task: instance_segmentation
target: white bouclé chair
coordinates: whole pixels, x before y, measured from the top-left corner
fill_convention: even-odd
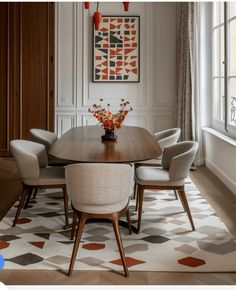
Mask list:
[[[66,181],[68,196],[71,202],[74,213],[73,219],[72,238],[73,239],[76,226],[77,225],[76,237],[70,264],[68,275],[72,274],[73,269],[84,226],[87,220],[92,219],[105,219],[110,221],[113,226],[117,242],[125,273],[128,277],[128,269],[126,263],[125,256],[119,229],[119,218],[126,213],[129,231],[131,234],[131,228],[129,212],[129,202],[133,179],[133,168],[127,164],[107,164],[91,163],[89,164],[80,164],[68,165],[65,172],[66,176]]]
[[[193,231],[195,229],[191,213],[186,196],[184,187],[184,183],[185,179],[188,175],[191,166],[195,158],[197,151],[198,147],[198,143],[194,141],[184,141],[173,145],[165,147],[162,158],[162,168],[154,167],[141,167],[137,168],[135,174],[135,178],[137,185],[138,213],[138,231],[140,231],[141,223],[143,202],[144,190],[147,189],[157,189],[176,190],[179,196],[182,203],[183,207],[187,214],[191,224]]]
[[[154,139],[157,141],[162,150],[163,151],[166,146],[169,146],[177,143],[178,140],[181,132],[181,129],[179,128],[173,128],[165,130],[153,134]],[[135,163],[136,167],[136,168],[140,166],[152,166],[157,167],[161,166],[162,155],[158,157],[157,158],[144,161]]]
[[[65,171],[64,167],[47,167],[48,163],[47,152],[46,154],[45,146],[31,141],[23,140],[12,140],[10,143],[10,149],[17,166],[22,182],[23,186],[23,190],[18,208],[14,220],[13,225],[14,227],[22,209],[24,205],[25,200],[30,198],[33,189],[46,188],[61,188],[63,191],[64,202],[65,224],[68,225],[68,201],[66,189],[65,178]]]
[[[32,141],[36,142],[45,146],[47,152],[48,158],[48,164],[51,166],[65,166],[72,163],[71,161],[63,159],[60,159],[50,155],[50,149],[53,145],[58,139],[57,135],[55,133],[45,130],[34,128],[30,129],[30,131],[32,139]]]

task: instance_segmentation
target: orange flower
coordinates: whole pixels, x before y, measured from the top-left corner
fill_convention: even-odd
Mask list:
[[[126,107],[131,103],[125,99],[121,99],[121,102],[119,111],[115,114],[110,111],[110,104],[107,104],[107,108],[102,107],[101,105],[93,104],[92,107],[88,108],[88,112],[92,113],[93,115],[103,127],[105,129],[112,129],[121,128],[123,127],[122,123],[126,117],[128,113],[128,112],[134,110],[130,107]],[[100,102],[104,101],[100,98]]]

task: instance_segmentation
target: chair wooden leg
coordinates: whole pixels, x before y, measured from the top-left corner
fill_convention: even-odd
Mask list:
[[[77,215],[75,211],[73,213],[73,219],[71,233],[71,240],[75,239],[74,238],[75,230],[76,229]]]
[[[130,215],[129,206],[126,212],[127,220],[128,227],[129,233],[130,234],[132,234],[131,225]]]
[[[186,210],[184,202],[182,198],[182,196],[179,192],[178,190],[177,192],[178,194],[184,210],[185,213],[186,211]]]
[[[136,197],[137,185],[137,184],[134,180],[134,186],[133,199],[137,198]]]
[[[140,232],[141,224],[142,215],[143,201],[143,197],[144,189],[138,185],[137,195],[138,201],[138,230],[137,228],[138,233]]]
[[[38,188],[35,188],[34,194],[33,195],[33,199],[35,199],[38,192]]]
[[[16,224],[17,220],[24,205],[25,200],[27,195],[29,191],[28,188],[24,187],[22,193],[20,201],[18,207],[13,223],[13,228]]]
[[[65,226],[69,225],[68,224],[68,197],[66,189],[66,186],[64,186],[63,189],[64,205],[65,221]]]
[[[174,190],[175,199],[178,200],[178,197],[177,190]]]
[[[28,207],[29,202],[32,194],[33,189],[29,189],[29,191],[24,205],[24,209],[27,209]]]
[[[195,231],[195,228],[191,213],[188,202],[186,196],[185,191],[183,190],[178,190],[179,195],[184,208],[187,214],[192,227],[192,230]]]
[[[112,221],[113,226],[119,250],[122,262],[126,278],[127,277],[129,276],[128,268],[126,263],[124,250],[121,238],[119,227],[119,219],[117,215]]]
[[[71,275],[74,267],[74,265],[76,258],[80,242],[83,231],[83,230],[86,220],[85,216],[82,214],[79,219],[79,222],[77,230],[76,237],[74,245],[72,254],[69,268],[68,275],[69,276]]]

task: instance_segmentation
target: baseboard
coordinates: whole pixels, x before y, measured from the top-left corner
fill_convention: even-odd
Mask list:
[[[227,187],[236,195],[236,183],[226,175],[225,174],[222,170],[217,167],[213,162],[206,158],[205,159],[205,163],[206,167],[210,169]]]

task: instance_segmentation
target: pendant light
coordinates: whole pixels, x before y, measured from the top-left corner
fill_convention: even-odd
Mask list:
[[[124,2],[123,3],[124,7],[124,11],[126,11],[126,13],[129,9],[129,6],[130,2],[126,1]]]
[[[84,2],[84,7],[85,9],[89,9],[90,7],[90,2]]]
[[[99,3],[98,1],[97,4],[97,9],[93,16],[93,21],[95,26],[95,30],[99,30],[99,27],[102,20],[102,14],[98,11]]]

